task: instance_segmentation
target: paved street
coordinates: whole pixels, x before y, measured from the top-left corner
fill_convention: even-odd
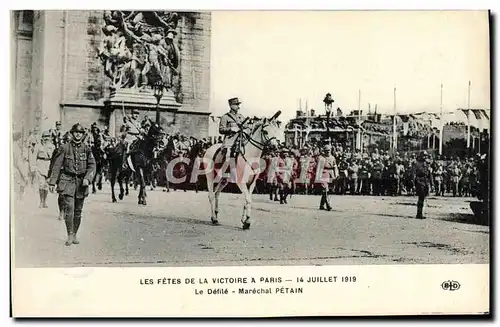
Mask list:
[[[209,205],[206,192],[181,191],[166,193],[158,189],[148,193],[148,206],[138,206],[136,191],[118,203],[110,203],[110,189],[106,184],[105,189],[87,198],[79,238],[82,244],[65,247],[65,222],[57,220],[57,195],[49,194],[49,209],[38,209],[38,196],[31,194],[18,204],[14,218],[15,258],[17,267],[104,266],[197,266],[236,265],[319,265],[340,264],[489,263],[489,227],[465,222],[473,220],[467,198],[431,198],[427,201],[424,213],[430,219],[422,220],[414,219],[416,197],[331,196],[333,212],[318,211],[319,196],[293,196],[288,205],[280,205],[270,201],[266,195],[254,195],[253,222],[250,231],[241,230],[240,218],[244,199],[238,194],[221,194],[219,226],[209,224]]]

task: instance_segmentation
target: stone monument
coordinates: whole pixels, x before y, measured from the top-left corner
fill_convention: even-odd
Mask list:
[[[133,108],[138,109],[151,118],[150,114],[160,110],[160,125],[168,130],[174,130],[176,112],[182,107],[177,78],[180,65],[180,52],[176,43],[177,27],[180,18],[178,13],[174,12],[146,11],[116,11],[104,11],[102,31],[104,36],[101,41],[98,51],[98,55],[104,68],[104,74],[109,79],[110,91],[110,98],[104,103],[110,113],[110,127],[112,134],[120,124],[127,109]],[[154,94],[154,86],[162,88],[163,97],[158,101]]]
[[[13,130],[21,132],[26,136],[32,129],[47,130],[53,127],[56,121],[61,121],[63,130],[69,130],[77,121],[87,128],[96,121],[99,127],[109,126],[111,133],[118,132],[123,122],[123,114],[134,108],[141,110],[141,121],[145,114],[155,122],[157,103],[152,86],[161,81],[163,88],[163,96],[159,104],[160,122],[168,131],[177,130],[188,136],[200,138],[208,136],[210,109],[211,12],[200,12],[69,10],[23,10],[11,12],[11,55],[12,61],[11,80],[12,112]]]

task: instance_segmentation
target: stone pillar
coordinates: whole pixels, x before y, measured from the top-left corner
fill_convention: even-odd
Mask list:
[[[35,11],[34,19],[33,38],[33,51],[31,85],[31,110],[34,114],[35,125],[44,131],[54,127],[55,122],[61,118],[60,111],[62,72],[63,36],[62,29],[62,11]]]
[[[18,12],[11,11],[11,18],[12,33],[11,46],[11,78],[12,84],[11,89],[12,109],[12,130],[18,132],[23,132],[25,137],[30,130],[34,128],[34,122],[32,118],[30,109],[32,64],[32,50],[33,46],[32,39],[33,26],[31,20],[28,24],[23,24],[23,15],[22,11]]]

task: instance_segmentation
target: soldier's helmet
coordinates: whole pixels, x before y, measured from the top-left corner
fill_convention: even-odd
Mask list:
[[[85,133],[85,129],[83,127],[80,123],[77,123],[73,125],[70,131],[71,133],[78,132]]]
[[[332,149],[330,145],[328,144],[324,146],[323,149],[324,152],[330,152]]]
[[[51,137],[51,133],[48,131],[44,131],[42,134],[42,138],[46,138]]]

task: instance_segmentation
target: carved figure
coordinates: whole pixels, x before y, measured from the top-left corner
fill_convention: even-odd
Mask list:
[[[152,86],[160,78],[168,91],[173,88],[173,77],[177,75],[180,62],[180,53],[175,41],[177,24],[180,18],[179,13],[163,11],[108,11],[104,12],[103,20],[105,24],[102,28],[104,36],[98,50],[98,55],[104,67],[105,74],[111,81],[111,87],[115,89],[122,88],[131,88],[144,89]]]

